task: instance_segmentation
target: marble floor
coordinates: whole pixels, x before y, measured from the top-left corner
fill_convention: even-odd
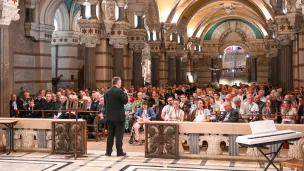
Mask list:
[[[229,171],[233,170],[240,171],[257,171],[261,170],[265,167],[266,163],[262,162],[236,162],[230,161],[208,160],[186,159],[176,159],[178,160],[171,159],[145,158],[143,152],[128,152],[127,157],[118,157],[114,156],[110,157],[104,156],[104,152],[102,151],[89,150],[86,157],[81,157],[76,160],[66,158],[67,155],[54,155],[46,153],[26,152],[16,152],[9,155],[3,154],[0,155],[0,171],[54,171],[58,170],[67,171],[129,171],[142,171],[155,170],[168,171],[172,170],[185,171],[196,171],[200,170],[209,171]],[[270,171],[276,170],[272,166],[269,170]],[[290,171],[287,168],[285,170]]]

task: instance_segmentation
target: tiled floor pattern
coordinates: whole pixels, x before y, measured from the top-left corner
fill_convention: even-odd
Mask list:
[[[151,170],[160,171],[169,171],[173,170],[184,171],[196,171],[200,170],[207,171],[226,171],[230,170],[243,171],[257,171],[262,170],[266,163],[250,162],[239,162],[215,160],[180,159],[176,160],[172,159],[144,158],[144,153],[134,152],[129,152],[127,157],[118,157],[114,156],[110,157],[104,156],[104,152],[100,151],[88,151],[88,156],[79,158],[77,160],[65,158],[68,155],[52,155],[45,153],[37,153],[15,152],[8,156],[5,154],[0,154],[0,171],[51,171],[55,170],[72,171],[111,171],[147,171]],[[276,170],[271,167],[270,171]],[[287,168],[285,170],[290,171]]]

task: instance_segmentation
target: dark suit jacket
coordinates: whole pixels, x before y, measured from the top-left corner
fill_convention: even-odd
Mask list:
[[[226,110],[223,115],[221,116],[223,117],[220,117],[219,121],[226,122],[238,122],[239,120],[239,112],[236,110],[232,108],[230,112],[230,113],[229,117],[227,121],[224,121],[225,118],[227,114]]]
[[[17,117],[17,111],[15,111],[13,105],[12,106],[13,102],[14,101],[10,100],[10,117]],[[19,109],[17,101],[16,100],[17,109]],[[20,116],[19,115],[19,117],[20,117]]]
[[[123,92],[123,90],[116,87],[117,86],[113,86],[108,90],[106,91],[104,97],[105,103],[104,107],[105,107],[106,120],[108,121],[117,122],[125,122],[125,116],[124,103],[125,105],[128,101],[128,97],[127,94]]]

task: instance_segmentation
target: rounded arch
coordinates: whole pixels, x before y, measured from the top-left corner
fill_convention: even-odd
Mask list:
[[[219,53],[223,54],[225,49],[230,46],[238,46],[243,48],[244,49],[244,53],[249,53],[249,47],[245,44],[241,42],[230,42],[228,43],[227,43],[223,45],[220,47],[219,48]]]
[[[225,19],[227,20],[223,20],[213,25],[208,31],[204,37],[201,37],[205,40],[212,40],[213,36],[214,38],[214,33],[218,28],[219,27],[224,24],[228,22],[230,25],[229,29],[230,28],[236,30],[236,26],[239,25],[241,24],[239,23],[244,23],[247,27],[248,28],[252,30],[254,35],[256,39],[263,39],[263,35],[259,29],[258,28],[258,27],[251,23],[245,20],[239,19]],[[247,32],[246,30],[242,30],[242,32],[246,33]],[[239,29],[241,29],[240,27]],[[246,35],[248,35],[247,33]],[[235,25],[232,25],[233,24]]]
[[[44,4],[42,6],[39,19],[41,25],[42,24],[49,25],[53,25],[54,21],[54,17],[56,12],[59,7],[64,1],[65,0],[45,0]]]
[[[70,26],[69,28],[69,13],[67,8],[65,4],[62,3],[57,10],[57,13],[56,11],[55,16],[57,20],[58,26],[58,30],[69,30]]]
[[[81,11],[80,13],[80,10],[79,10],[76,12],[75,13],[72,19],[71,29],[74,31],[80,32],[80,28],[78,24],[77,23],[78,18],[79,19]]]
[[[204,41],[204,38],[208,31],[216,24],[221,22],[225,20],[235,19],[236,20],[243,20],[248,22],[254,25],[259,31],[262,35],[264,37],[268,35],[268,33],[265,28],[265,26],[251,18],[246,18],[242,16],[235,15],[232,15],[228,16],[222,16],[211,20],[205,23],[197,30],[196,37],[201,38],[201,42]]]
[[[183,18],[185,18],[188,20],[189,20],[198,12],[203,8],[208,5],[211,5],[212,3],[216,3],[219,1],[213,0],[201,0],[199,1],[195,1],[195,2],[188,5],[180,15],[178,21],[177,19],[177,23],[179,26],[181,22],[182,23]],[[273,18],[274,17],[271,11],[270,11],[263,5],[265,4],[257,1],[262,1],[260,0],[245,0],[247,1],[241,0],[229,0],[229,2],[241,3],[242,4],[245,6],[247,6],[257,12],[258,15],[265,20],[265,22],[269,19]]]

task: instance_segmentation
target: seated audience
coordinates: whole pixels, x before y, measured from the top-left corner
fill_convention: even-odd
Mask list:
[[[142,104],[142,107],[138,109],[134,116],[135,119],[137,119],[137,122],[133,125],[135,136],[135,141],[138,141],[139,139],[139,128],[143,126],[144,126],[145,122],[147,122],[152,119],[154,119],[156,118],[156,114],[154,112],[151,108],[148,108],[148,104],[145,100]]]
[[[205,103],[202,99],[198,99],[198,105],[196,110],[194,110],[195,117],[194,122],[209,122],[211,121],[210,118],[211,115],[209,110],[205,108]]]
[[[169,120],[178,121],[179,121],[183,122],[184,120],[184,112],[185,111],[181,110],[180,106],[179,101],[178,99],[174,99],[173,102],[173,110],[170,111],[169,116]]]
[[[265,105],[263,109],[262,110],[262,114],[263,120],[274,120],[272,121],[277,122],[277,114],[273,108],[272,109],[271,105],[272,107],[271,100],[267,100]]]
[[[195,114],[192,113],[194,113],[192,109],[191,111],[191,106],[190,102],[186,102],[183,106],[182,110],[184,111],[184,121],[186,121],[193,122],[195,118]]]
[[[125,113],[126,117],[125,126],[125,130],[129,130],[130,129],[129,126],[131,119],[132,119],[135,112],[134,113],[133,103],[131,101],[132,96],[129,95],[128,97],[128,101],[127,104],[124,105]]]
[[[224,114],[220,117],[219,121],[222,122],[238,122],[239,120],[239,112],[235,109],[233,109],[230,102],[224,102],[223,105],[224,103],[225,112],[222,113]]]

